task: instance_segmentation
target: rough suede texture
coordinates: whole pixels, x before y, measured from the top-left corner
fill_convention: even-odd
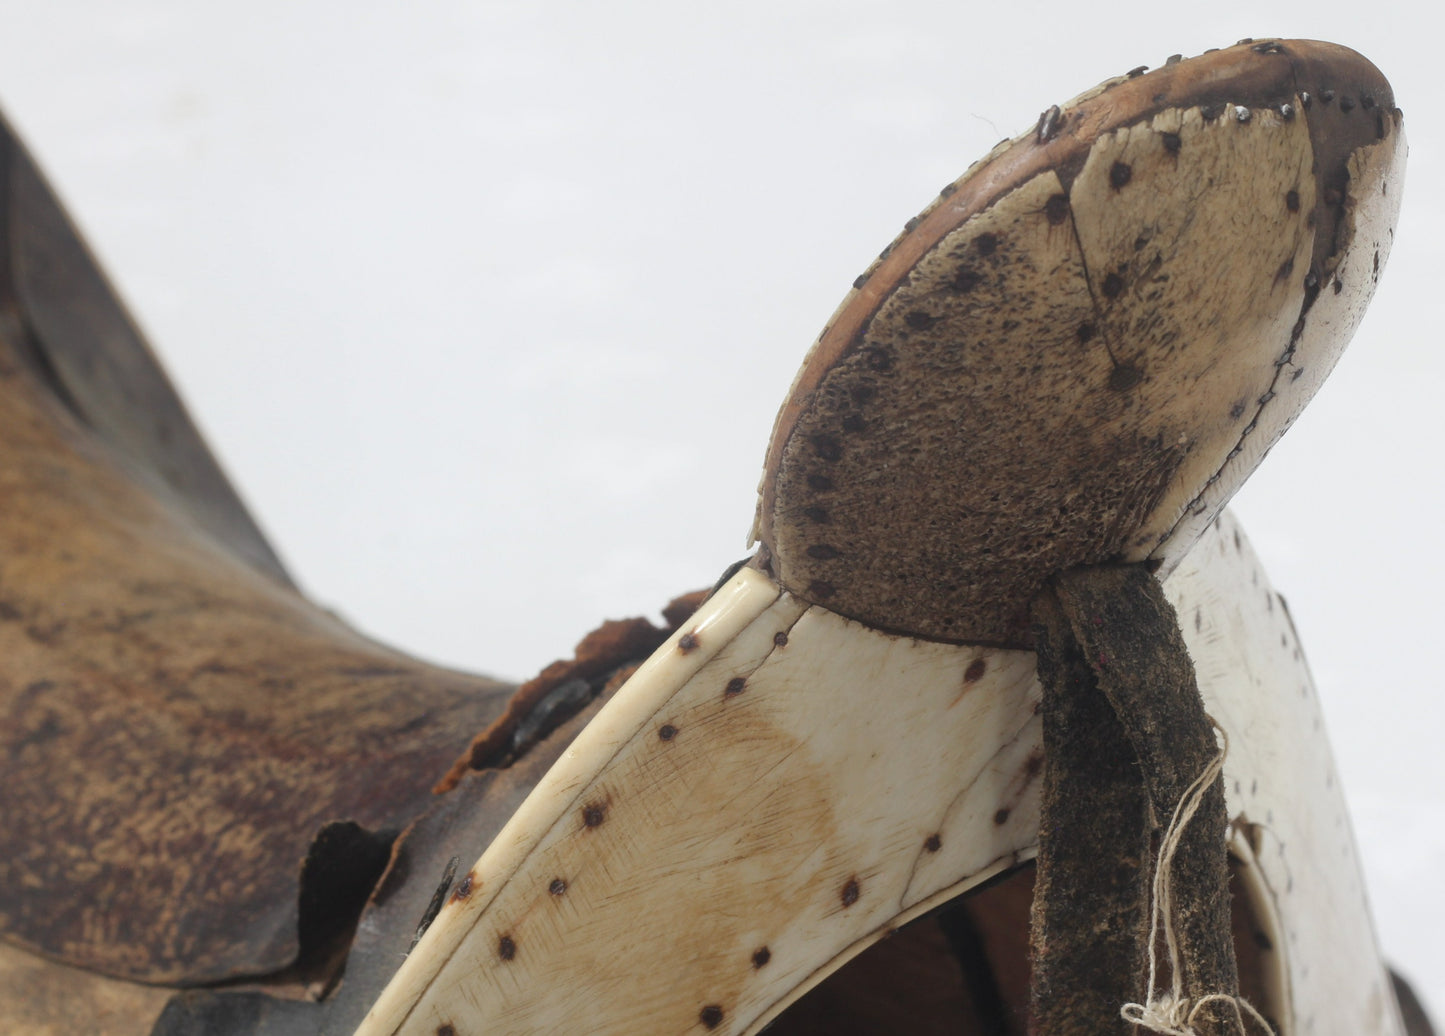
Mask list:
[[[1123,1002],[1144,1000],[1147,972],[1149,888],[1156,864],[1147,848],[1151,838],[1162,833],[1190,784],[1209,766],[1218,748],[1174,613],[1156,579],[1142,565],[1089,567],[1063,574],[1034,604],[1044,703],[1045,769],[1038,879],[1034,910],[1034,1009],[1039,1032],[1066,1034],[1130,1031],[1118,1014]],[[1222,780],[1215,780],[1185,832],[1171,868],[1175,900],[1172,923],[1179,938],[1184,995],[1191,998],[1212,994],[1238,995],[1238,980],[1230,927],[1225,807]],[[1192,1023],[1201,1036],[1240,1032],[1237,1011],[1225,1001],[1202,1008]]]

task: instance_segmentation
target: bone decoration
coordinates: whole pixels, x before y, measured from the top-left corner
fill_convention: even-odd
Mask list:
[[[476,863],[361,1026],[357,1036],[456,1034],[757,1032],[807,990],[905,922],[1030,858],[1036,847],[1041,750],[1033,656],[1028,652],[948,645],[883,634],[791,598],[755,572],[744,570],[616,694]],[[1165,588],[1180,616],[1207,705],[1231,738],[1226,777],[1237,851],[1265,908],[1256,911],[1276,1001],[1258,1005],[1288,1033],[1350,1034],[1400,1031],[1375,945],[1343,801],[1310,680],[1282,600],[1270,589],[1237,525],[1227,515],[1214,524]]]
[[[755,529],[769,569],[790,591],[875,627],[959,642],[1028,646],[1027,604],[1050,573],[1082,564],[1153,560],[1166,575],[1308,400],[1351,336],[1385,259],[1399,199],[1404,149],[1400,115],[1383,76],[1354,51],[1311,41],[1269,41],[1233,47],[1109,84],[1043,116],[1035,130],[1003,145],[945,191],[863,275],[818,340],[779,415],[767,461]]]

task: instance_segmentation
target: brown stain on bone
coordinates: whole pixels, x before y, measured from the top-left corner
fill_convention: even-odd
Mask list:
[[[591,830],[600,827],[606,820],[609,803],[604,800],[595,800],[584,805],[581,814],[584,829]]]
[[[540,910],[528,917],[528,926],[545,925],[546,933],[528,928],[518,946],[516,964],[555,983],[582,987],[618,953],[616,942],[596,933],[664,930],[677,934],[666,940],[639,939],[625,947],[629,971],[666,983],[680,959],[713,978],[703,993],[708,1004],[725,1011],[719,1027],[726,1030],[756,973],[744,962],[762,946],[755,933],[756,920],[790,907],[801,916],[819,916],[838,910],[839,881],[865,850],[840,836],[831,771],[813,760],[806,741],[769,721],[766,709],[724,708],[717,686],[672,718],[677,725],[699,734],[657,751],[652,728],[643,729],[634,759],[639,769],[627,786],[626,811],[607,814],[608,838],[561,837],[541,881],[566,873],[572,879],[566,893],[578,909]],[[678,901],[662,895],[614,896],[595,892],[591,875],[627,876],[644,857],[650,870],[668,873],[695,873],[699,854],[717,850],[707,840],[717,838],[738,864],[709,870],[707,900],[727,907],[705,926],[678,926]],[[492,908],[499,916],[517,917],[530,900],[518,887],[513,901],[505,890]],[[620,802],[618,789],[583,791],[583,803]],[[717,816],[749,816],[744,829],[718,825]],[[739,779],[769,771],[765,783]],[[697,752],[697,757],[679,758],[678,752]]]

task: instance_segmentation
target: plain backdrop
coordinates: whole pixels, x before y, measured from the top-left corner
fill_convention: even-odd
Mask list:
[[[1387,954],[1445,1011],[1444,756],[1440,646],[1442,381],[1442,113],[1436,33],[1388,3],[1113,4],[882,2],[432,2],[408,3],[0,0],[0,98],[106,264],[232,476],[305,590],[376,636],[435,661],[520,679],[562,654],[602,618],[652,613],[674,593],[707,584],[743,550],[771,419],[805,350],[855,276],[913,213],[999,139],[1027,129],[1042,110],[1115,73],[1252,36],[1308,36],[1349,44],[1370,56],[1394,81],[1412,148],[1398,242],[1371,313],[1330,383],[1237,499],[1237,509],[1291,606],[1322,690]]]

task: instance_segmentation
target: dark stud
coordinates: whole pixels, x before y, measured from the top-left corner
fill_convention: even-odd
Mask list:
[[[849,879],[841,891],[840,896],[840,900],[845,908],[850,907],[858,901],[860,894],[860,886],[857,878],[855,877]]]
[[[736,696],[744,691],[746,687],[746,677],[734,677],[729,680],[724,689],[725,696],[730,697]]]
[[[865,274],[857,277],[853,283],[853,288],[856,290],[861,289],[866,283],[869,277]]]
[[[914,330],[928,330],[940,319],[922,311],[915,310],[905,314],[904,321],[907,326]]]
[[[677,733],[677,728],[671,724],[664,724],[658,731],[658,735],[661,741],[670,741],[674,739]]]
[[[500,937],[498,944],[498,955],[504,961],[510,961],[514,959],[516,955],[516,945],[514,940],[508,935],[504,935]]]
[[[893,366],[893,359],[889,351],[881,347],[871,346],[863,351],[864,364],[871,370],[882,373],[891,371]]]
[[[1050,225],[1061,225],[1069,216],[1069,200],[1066,194],[1054,194],[1046,201],[1044,211],[1046,218]]]
[[[807,593],[809,597],[820,600],[831,598],[836,594],[836,587],[831,583],[821,580],[814,580],[810,582]]]
[[[806,480],[809,488],[817,492],[826,492],[831,491],[834,487],[832,479],[826,476],[818,474],[810,474]]]
[[[975,658],[968,666],[965,671],[964,678],[964,683],[970,683],[975,682],[984,676],[987,668],[987,664],[984,658]]]
[[[766,946],[762,946],[753,953],[751,958],[753,969],[759,969],[766,965],[771,959],[771,950]]]
[[[962,293],[970,292],[983,280],[982,274],[972,269],[965,268],[959,270],[954,276],[952,285],[955,290]]]
[[[1287,209],[1290,213],[1298,213],[1300,206],[1300,198],[1297,190],[1290,190],[1285,197],[1285,201]]]
[[[1129,183],[1132,178],[1132,169],[1130,165],[1116,160],[1111,167],[1109,174],[1109,180],[1112,187],[1116,190],[1121,189]]]
[[[721,1006],[713,1004],[703,1007],[699,1014],[700,1021],[709,1031],[718,1027],[723,1021],[725,1014]]]
[[[590,829],[599,827],[605,821],[606,811],[605,803],[592,803],[584,807],[582,814],[585,827]]]
[[[1108,383],[1111,390],[1118,391],[1126,391],[1138,385],[1143,379],[1143,372],[1138,368],[1132,365],[1117,365],[1112,371]]]
[[[994,815],[993,820],[996,826],[1001,826],[1007,823],[1010,816],[1010,810],[1007,808],[1000,808]]]
[[[690,653],[699,646],[699,641],[696,635],[692,631],[682,635],[678,641],[678,649],[684,654]]]
[[[1171,132],[1165,132],[1161,134],[1161,139],[1164,149],[1171,154],[1178,154],[1182,146],[1182,140],[1179,134]]]
[[[998,240],[997,235],[989,232],[985,232],[977,237],[975,241],[976,247],[980,254],[985,256],[993,254],[996,250],[998,245]]]
[[[820,524],[826,524],[830,521],[828,513],[824,508],[817,506],[809,506],[803,509],[803,515],[811,521]]]
[[[786,646],[788,642],[788,633],[781,631],[774,634],[773,641],[775,646],[780,647]]]
[[[837,439],[825,434],[816,434],[810,437],[810,441],[817,456],[821,459],[828,462],[836,462],[841,458],[842,452],[841,445]]]
[[[548,889],[549,893],[554,896],[560,896],[565,894],[568,886],[566,880],[559,878],[554,878],[550,883]]]
[[[925,850],[930,853],[935,853],[941,849],[941,838],[939,834],[935,833],[927,837],[924,843]]]

